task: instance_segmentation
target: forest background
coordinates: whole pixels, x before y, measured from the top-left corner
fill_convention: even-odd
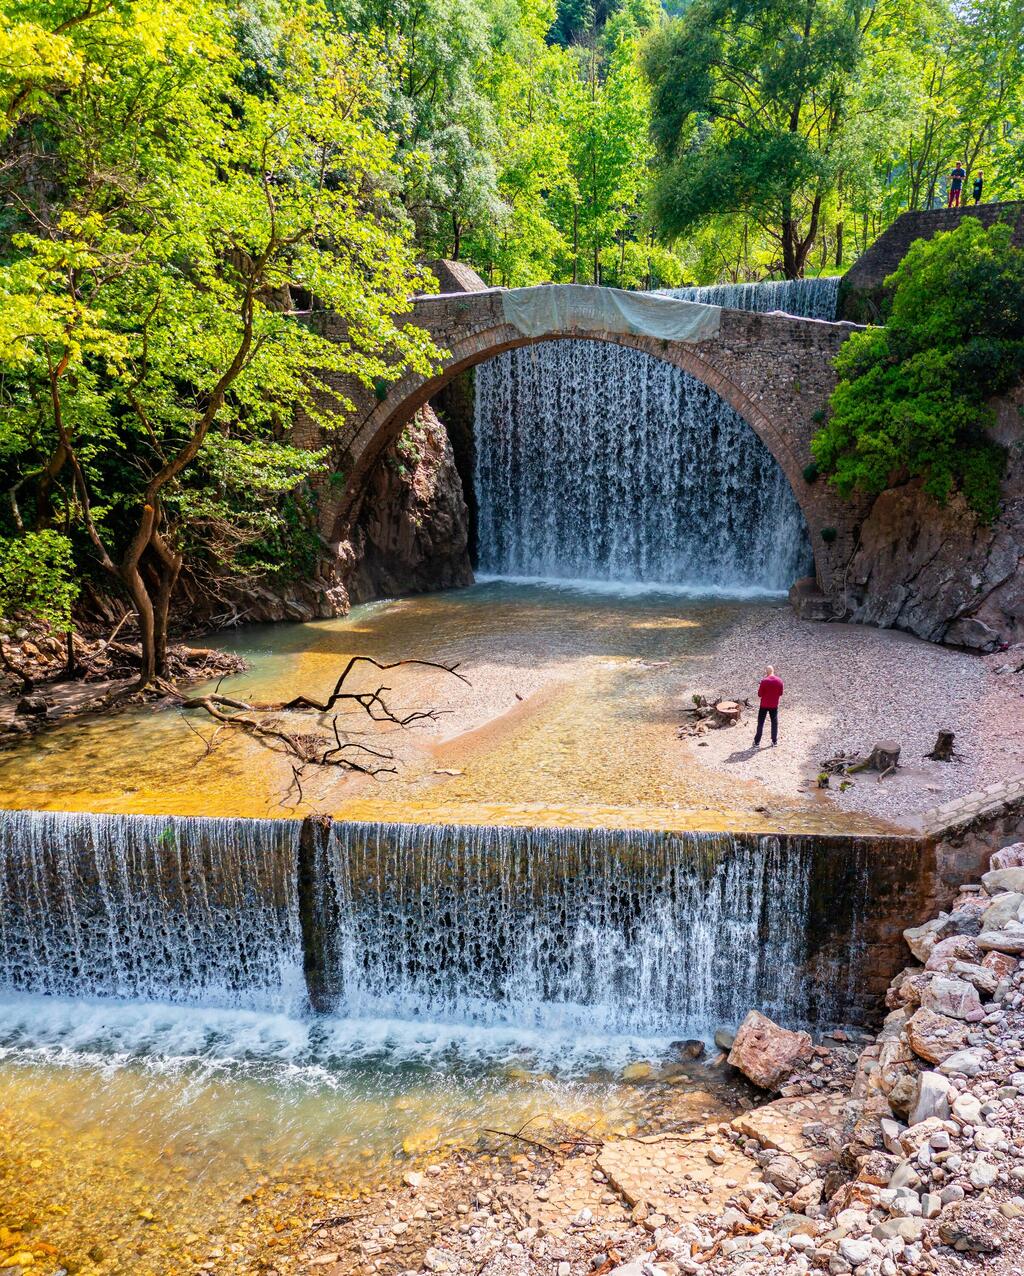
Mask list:
[[[136,611],[145,682],[165,667],[169,603],[184,577],[201,589],[266,575],[308,577],[320,553],[315,509],[320,492],[345,478],[332,470],[330,431],[349,405],[335,388],[350,377],[369,387],[434,366],[438,353],[403,317],[409,296],[430,285],[417,263],[441,257],[467,261],[496,286],[572,281],[633,288],[839,273],[902,211],[942,205],[952,165],[984,171],[986,202],[1024,193],[1024,4],[1016,0],[556,0],[0,0],[0,613],[25,608],[65,628],[81,580],[105,577]],[[302,408],[324,427],[324,449],[293,447],[289,424]],[[318,315],[340,318],[347,340],[319,337]]]

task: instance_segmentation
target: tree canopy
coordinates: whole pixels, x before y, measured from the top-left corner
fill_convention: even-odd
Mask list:
[[[12,47],[38,49],[4,85],[11,144],[3,178],[13,208],[0,273],[0,340],[4,401],[0,446],[6,461],[9,515],[17,532],[58,528],[79,537],[96,564],[127,591],[140,618],[146,679],[160,673],[166,658],[167,606],[186,557],[233,568],[243,547],[271,531],[282,512],[275,500],[322,466],[325,456],[289,442],[290,423],[300,407],[330,431],[334,417],[318,405],[347,406],[332,386],[347,376],[369,385],[408,367],[428,371],[433,353],[425,334],[396,320],[423,279],[415,269],[411,228],[390,194],[401,173],[384,120],[388,57],[380,40],[346,32],[318,4],[290,3],[271,31],[265,73],[256,89],[247,85],[233,31],[205,0],[76,6],[24,2],[9,32]],[[317,332],[316,314],[327,309],[342,321],[347,338],[329,340]]]
[[[468,261],[493,285],[573,281],[642,288],[836,271],[904,209],[940,203],[954,162],[985,173],[987,199],[1024,193],[1024,12],[1018,0],[372,0],[262,0],[242,6],[192,0],[0,0],[0,532],[12,581],[31,563],[67,617],[62,580],[96,577],[126,593],[139,615],[149,677],[164,664],[169,601],[182,574],[211,591],[225,578],[308,574],[318,555],[317,501],[337,481],[330,431],[348,406],[339,385],[390,382],[407,370],[428,371],[438,352],[401,318],[410,295],[430,284],[417,262],[443,256]],[[854,363],[822,447],[839,483],[874,484],[887,459],[852,449]],[[959,482],[979,509],[991,500],[955,457],[942,461],[933,436],[926,466],[937,495]],[[892,335],[851,342],[848,361],[902,338],[900,302]],[[299,412],[323,428],[317,446],[300,446],[291,427]],[[969,434],[967,417],[946,417],[960,446]],[[323,320],[331,313],[344,340],[327,340]]]

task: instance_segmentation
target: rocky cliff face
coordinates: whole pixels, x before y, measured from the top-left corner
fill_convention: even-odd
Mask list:
[[[432,409],[421,409],[396,443],[380,459],[368,482],[361,509],[351,536],[354,564],[345,581],[352,603],[472,584],[473,575],[468,552],[468,512],[450,441],[444,427]]]
[[[906,630],[925,639],[987,650],[1024,641],[1024,424],[1021,417],[1024,392],[1000,404],[995,436],[1008,448],[1008,465],[1003,487],[1003,513],[992,526],[983,525],[958,495],[942,509],[922,491],[919,480],[889,489],[877,497],[861,528],[860,540],[846,576],[846,600],[851,621]]]

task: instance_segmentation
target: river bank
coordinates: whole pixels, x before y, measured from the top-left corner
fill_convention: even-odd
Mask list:
[[[886,1001],[892,1008],[877,1039],[859,1050],[843,1032],[816,1046],[783,1031],[746,1056],[734,1046],[730,1060],[763,1070],[766,1060],[779,1063],[773,1099],[730,1118],[717,1111],[658,1114],[664,1125],[652,1134],[623,1139],[590,1137],[583,1131],[549,1142],[532,1129],[518,1131],[523,1149],[509,1157],[464,1154],[405,1172],[401,1182],[365,1200],[357,1216],[319,1222],[305,1246],[305,1270],[331,1276],[430,1273],[518,1276],[606,1274],[613,1276],[781,1276],[817,1269],[868,1276],[915,1272],[956,1273],[983,1267],[995,1276],[1017,1272],[1024,1230],[1024,971],[1017,957],[1024,949],[1024,843],[997,852],[982,884],[964,887],[952,910],[907,933],[908,949],[917,960],[894,980]]]
[[[247,665],[247,673],[225,679],[220,689],[244,700],[283,700],[298,694],[325,697],[350,655],[389,661],[416,658],[458,664],[465,684],[437,670],[404,668],[389,673],[389,703],[401,713],[435,707],[439,715],[406,729],[371,720],[355,705],[338,721],[354,738],[395,755],[377,778],[307,768],[298,793],[289,757],[166,703],[59,725],[0,759],[0,804],[48,809],[265,816],[325,812],[340,818],[427,822],[711,829],[876,830],[912,824],[921,813],[1024,771],[1024,654],[1013,651],[985,658],[886,631],[800,620],[781,599],[694,598],[688,595],[490,582],[466,589],[359,607],[343,620],[243,629],[216,639],[228,660]],[[786,681],[779,748],[752,750],[754,709],[745,709],[739,726],[694,738],[679,735],[694,693],[755,699],[760,670],[770,661]],[[840,751],[867,753],[878,740],[892,738],[902,745],[900,769],[880,783],[873,772],[818,788],[820,764]],[[957,760],[946,764],[925,759],[940,728],[956,732]],[[329,718],[300,712],[282,719],[295,732],[325,731]],[[383,679],[368,665],[355,689],[371,690]]]

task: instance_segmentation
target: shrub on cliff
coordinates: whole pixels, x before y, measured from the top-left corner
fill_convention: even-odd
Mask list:
[[[835,359],[840,379],[831,399],[829,418],[811,444],[818,465],[845,496],[855,490],[875,494],[900,477],[922,477],[924,489],[941,504],[959,489],[972,509],[989,522],[999,511],[999,484],[1005,467],[1005,452],[987,433],[995,418],[989,400],[1019,383],[1024,375],[1024,253],[1013,245],[1011,227],[999,224],[986,231],[977,220],[965,217],[956,230],[915,242],[887,284],[894,290],[886,325],[852,335]]]

